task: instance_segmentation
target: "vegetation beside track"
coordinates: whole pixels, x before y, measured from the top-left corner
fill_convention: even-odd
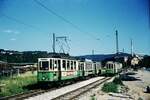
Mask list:
[[[4,84],[2,85],[4,86],[0,87],[0,97],[8,96],[13,95],[20,93],[26,92],[30,90],[27,88],[25,88],[29,85],[32,85],[37,83],[37,77],[35,76],[27,76],[23,77],[15,76],[17,77],[5,78],[1,79],[0,84]]]
[[[112,82],[108,82],[103,85],[102,90],[103,91],[107,93],[110,92],[114,92],[115,93],[119,92],[119,88],[118,90],[119,86],[123,86],[123,82],[122,81],[119,77],[115,77],[113,81]]]

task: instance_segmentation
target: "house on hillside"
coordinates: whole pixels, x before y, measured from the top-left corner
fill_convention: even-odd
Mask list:
[[[131,65],[134,66],[138,65],[139,63],[143,58],[141,56],[135,55],[131,60]]]

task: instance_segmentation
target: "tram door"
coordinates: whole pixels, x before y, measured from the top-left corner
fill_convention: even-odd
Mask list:
[[[86,75],[85,74],[84,67],[84,63],[81,63],[81,64],[82,76]]]
[[[58,79],[60,82],[61,78],[61,60],[58,60]]]
[[[94,65],[94,74],[97,74],[97,70],[96,66],[97,66],[95,62]]]

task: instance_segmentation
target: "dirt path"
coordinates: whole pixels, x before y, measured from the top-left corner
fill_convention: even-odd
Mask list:
[[[142,70],[138,70],[140,71],[137,71],[135,75],[129,75],[136,78],[139,80],[131,81],[126,81],[122,82],[129,88],[128,94],[132,96],[135,100],[139,100],[137,99],[142,98],[144,100],[150,100],[150,94],[146,93],[143,92],[145,86],[146,87],[148,85],[150,85],[150,72]]]

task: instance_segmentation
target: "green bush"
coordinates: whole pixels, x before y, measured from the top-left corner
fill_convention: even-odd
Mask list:
[[[112,82],[107,82],[109,83],[105,83],[102,88],[102,91],[107,92],[112,92],[117,93],[118,92],[118,88],[117,84],[116,84]]]
[[[124,85],[121,79],[119,78],[121,77],[115,77],[113,81],[111,82],[105,83],[102,88],[102,91],[107,92],[114,92],[114,93],[118,92],[118,86],[123,85]]]
[[[121,79],[119,78],[121,77],[115,77],[113,81],[113,83],[120,85],[123,85],[123,83]]]

